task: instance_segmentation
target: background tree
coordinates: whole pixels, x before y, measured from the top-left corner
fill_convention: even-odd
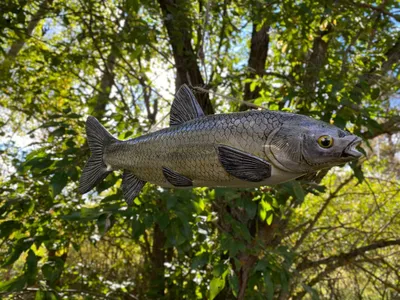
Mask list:
[[[346,299],[369,297],[394,298],[399,296],[400,195],[399,180],[399,73],[400,65],[399,6],[396,1],[367,2],[349,1],[243,1],[131,0],[106,1],[78,0],[27,1],[8,0],[1,3],[0,36],[1,173],[0,184],[0,296],[11,298],[51,298],[182,299],[206,298],[233,299],[299,299],[304,297]],[[88,115],[95,115],[119,139],[133,138],[165,124],[175,89],[184,82],[192,86],[204,111],[209,114],[242,110],[259,106],[304,114],[333,123],[363,137],[367,159],[343,168],[335,168],[282,185],[255,189],[221,189],[165,190],[149,185],[130,208],[122,200],[120,173],[109,176],[95,191],[83,197],[77,193],[77,182],[89,152],[85,139],[84,122]]]

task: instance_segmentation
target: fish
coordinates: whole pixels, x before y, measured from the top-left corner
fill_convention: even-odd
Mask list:
[[[303,115],[279,111],[261,110],[253,110],[242,112],[205,115],[191,89],[186,85],[182,85],[176,93],[170,112],[170,126],[129,140],[121,141],[112,136],[99,122],[96,118],[89,116],[86,121],[87,139],[91,154],[82,172],[78,190],[83,194],[90,191],[115,170],[123,170],[122,181],[123,198],[130,206],[147,182],[166,188],[223,187],[248,188],[283,183],[320,170],[355,160],[363,155],[356,148],[361,144],[361,138],[331,124]]]

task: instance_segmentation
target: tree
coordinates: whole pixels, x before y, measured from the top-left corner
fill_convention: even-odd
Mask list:
[[[295,2],[162,0],[156,1],[28,1],[10,0],[1,4],[1,79],[0,83],[2,172],[0,179],[0,231],[1,295],[9,297],[66,298],[76,297],[178,299],[182,298],[257,299],[319,297],[344,298],[398,296],[400,276],[396,252],[399,248],[399,163],[396,159],[399,147],[399,108],[395,101],[399,90],[400,48],[398,4],[392,0],[378,4],[353,1]],[[84,134],[84,120],[90,113],[99,118],[112,133],[123,139],[142,135],[163,123],[175,91],[183,82],[191,85],[205,113],[229,112],[257,107],[301,113],[329,122],[363,137],[367,150],[367,161],[342,168],[337,168],[274,187],[236,190],[223,189],[163,190],[150,184],[130,208],[124,204],[120,188],[120,174],[111,175],[95,191],[83,197],[77,193],[77,181],[89,153]]]

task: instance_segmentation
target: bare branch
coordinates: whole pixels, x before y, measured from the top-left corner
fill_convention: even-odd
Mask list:
[[[352,1],[351,0],[351,5],[357,6],[357,7],[370,9],[378,12],[393,18],[397,21],[400,22],[400,16],[398,15],[396,15],[385,9],[384,7],[380,6],[376,6],[366,3],[359,3]]]
[[[380,135],[385,134],[390,134],[388,135],[394,134],[398,132],[400,132],[400,116],[393,116],[383,123],[380,124],[380,128],[375,128],[374,131],[367,131],[361,134],[366,139],[372,139]]]
[[[33,31],[36,27],[45,14],[48,13],[48,9],[52,2],[52,0],[43,0],[39,6],[39,8],[35,14],[34,14],[29,22],[27,27],[24,33],[25,37],[28,38],[32,35]],[[26,39],[21,38],[13,44],[11,46],[7,54],[7,58],[11,60],[14,60],[26,42]]]
[[[360,265],[359,264],[355,264],[355,266],[363,271],[383,284],[388,287],[389,287],[394,290],[400,293],[400,287],[397,286],[397,287],[391,283],[385,280],[382,280],[382,279]]]
[[[343,253],[326,258],[316,261],[305,261],[298,265],[297,270],[302,271],[310,268],[317,267],[321,265],[327,265],[335,263],[339,267],[345,265],[348,261],[353,259],[369,251],[392,246],[400,245],[400,239],[396,239],[394,240],[381,240],[369,245],[357,248],[349,252]]]
[[[354,178],[354,174],[348,178],[341,183],[335,190],[335,191],[330,194],[311,222],[307,228],[300,237],[295,244],[294,249],[295,250],[299,247],[311,232],[317,222],[329,204],[332,199],[335,198],[339,191],[346,185]]]

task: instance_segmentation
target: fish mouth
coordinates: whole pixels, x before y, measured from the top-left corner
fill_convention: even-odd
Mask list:
[[[355,148],[357,147],[361,144],[362,140],[361,138],[357,137],[354,139],[353,139],[343,151],[341,156],[345,158],[360,158],[363,154]]]

